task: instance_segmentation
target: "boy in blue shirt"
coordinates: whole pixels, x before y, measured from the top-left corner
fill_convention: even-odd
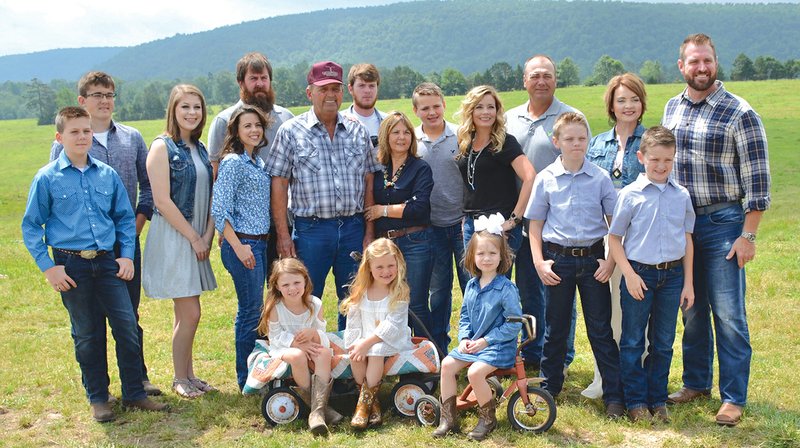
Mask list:
[[[624,277],[621,283],[622,330],[620,342],[620,363],[625,399],[631,421],[650,420],[651,416],[665,423],[669,421],[666,403],[668,395],[667,386],[679,304],[689,309],[693,304],[693,247],[691,235],[696,220],[689,192],[670,178],[675,156],[676,140],[669,130],[661,126],[655,126],[644,132],[637,156],[646,169],[635,181],[620,191],[609,233],[609,247],[611,256],[619,266]],[[649,341],[648,354],[643,365],[641,358],[644,351],[645,334]]]
[[[616,192],[608,173],[585,159],[589,138],[589,128],[585,118],[571,111],[560,116],[553,127],[553,141],[562,153],[553,163],[537,174],[525,215],[530,221],[530,237],[532,257],[537,272],[545,287],[546,312],[545,325],[545,339],[540,372],[546,379],[543,385],[554,397],[561,392],[564,380],[563,368],[566,355],[576,286],[580,294],[587,333],[603,382],[603,397],[608,418],[619,418],[624,414],[623,395],[619,372],[619,350],[613,338],[611,326],[611,299],[608,281],[614,269],[614,260],[604,260],[604,239],[616,201]]]
[[[117,356],[122,388],[123,406],[160,412],[167,406],[148,399],[142,385],[142,363],[135,316],[125,282],[133,277],[135,222],[127,193],[117,173],[110,167],[87,155],[93,143],[90,114],[80,107],[68,107],[59,111],[56,120],[56,140],[65,147],[59,157],[38,171],[32,183],[22,223],[24,243],[51,286],[61,294],[62,302],[69,314],[76,358],[82,371],[82,382],[91,405],[92,417],[99,422],[112,421],[115,417],[108,400],[108,379],[105,338],[99,340],[96,325],[104,320],[100,313],[107,318],[117,345]],[[121,257],[114,259],[114,243],[119,241]],[[52,246],[53,258],[48,255],[47,246]]]

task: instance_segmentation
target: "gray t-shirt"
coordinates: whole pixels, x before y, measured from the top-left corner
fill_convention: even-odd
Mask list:
[[[434,186],[430,197],[431,211],[431,221],[434,226],[441,227],[450,226],[460,222],[463,216],[464,203],[466,194],[466,189],[455,159],[459,151],[455,125],[451,123],[446,123],[444,132],[435,141],[431,141],[419,125],[415,130],[418,147],[418,155],[430,165],[433,174]]]
[[[244,104],[241,99],[237,103],[219,113],[213,120],[209,128],[208,146],[209,158],[210,162],[219,162],[229,120],[234,111]],[[277,131],[281,124],[294,116],[289,110],[275,104],[269,116],[274,121],[265,131],[269,149],[273,147]],[[261,150],[258,155],[266,162],[266,158],[270,152],[269,150]]]
[[[552,143],[553,126],[558,118],[563,114],[569,112],[576,112],[584,115],[580,111],[559,101],[555,96],[548,110],[534,121],[528,113],[529,102],[508,110],[505,115],[507,133],[514,136],[521,146],[523,151],[533,165],[537,174],[556,160],[561,151]],[[591,139],[591,131],[589,136]]]

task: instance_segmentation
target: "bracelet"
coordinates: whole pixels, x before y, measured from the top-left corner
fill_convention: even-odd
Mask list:
[[[388,205],[384,205],[383,212],[383,217],[388,217]]]

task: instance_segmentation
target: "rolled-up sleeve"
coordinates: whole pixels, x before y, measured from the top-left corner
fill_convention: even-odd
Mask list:
[[[744,211],[766,211],[770,205],[770,188],[771,180],[769,167],[767,138],[762,121],[755,111],[749,110],[743,114],[736,122],[734,132],[734,138],[740,164],[742,187],[744,191]]]
[[[404,219],[414,219],[429,218],[431,210],[430,200],[430,196],[433,189],[434,183],[430,166],[424,163],[417,172],[413,184],[412,197],[406,201],[402,217]]]
[[[220,164],[217,181],[214,183],[211,213],[215,221],[215,226],[218,231],[223,232],[226,220],[233,228],[233,213],[239,176],[237,167],[240,166],[236,157],[225,158]]]

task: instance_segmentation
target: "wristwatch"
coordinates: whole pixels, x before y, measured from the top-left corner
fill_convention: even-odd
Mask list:
[[[519,225],[522,221],[522,217],[518,216],[513,212],[510,215],[509,219],[514,220],[512,221],[516,224],[514,225]]]
[[[751,232],[745,232],[742,232],[740,236],[745,239],[751,243],[755,243],[756,239],[756,234]]]

